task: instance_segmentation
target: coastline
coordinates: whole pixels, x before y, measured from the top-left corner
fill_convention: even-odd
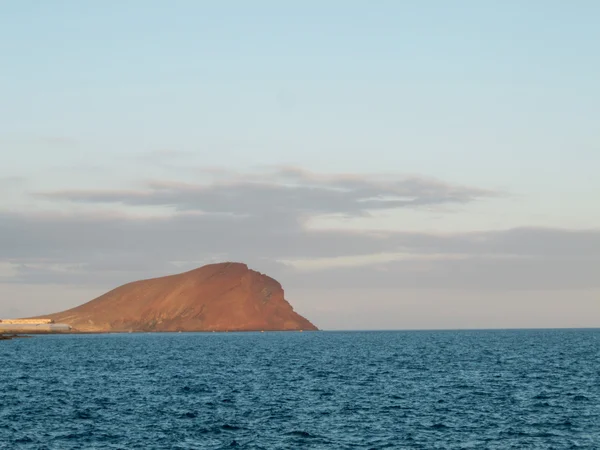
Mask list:
[[[33,336],[23,335],[14,335],[10,334],[12,335],[0,335],[0,340],[9,340],[23,338],[30,338]]]

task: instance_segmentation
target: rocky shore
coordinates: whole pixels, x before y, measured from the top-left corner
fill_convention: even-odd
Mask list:
[[[17,338],[28,338],[32,336],[13,335],[0,335],[0,340],[9,340]]]

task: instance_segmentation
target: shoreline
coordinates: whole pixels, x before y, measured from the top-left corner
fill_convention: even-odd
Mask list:
[[[20,334],[0,335],[0,340],[8,340],[13,338],[26,337],[32,337],[36,335],[79,335],[114,334],[175,334],[198,333],[273,333],[316,332],[323,331],[321,330],[263,330],[257,329],[255,330],[208,330],[164,331],[146,331],[142,330],[134,331],[127,330],[101,331],[77,331],[75,330],[67,332],[30,331]]]
[[[33,336],[23,335],[12,334],[10,335],[0,335],[0,340],[9,340],[23,338],[30,338]]]

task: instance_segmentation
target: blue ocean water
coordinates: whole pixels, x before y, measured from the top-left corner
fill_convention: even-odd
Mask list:
[[[253,449],[600,449],[600,330],[510,330],[502,331],[339,332],[139,334],[42,336],[0,342],[0,449],[214,449],[235,447]]]

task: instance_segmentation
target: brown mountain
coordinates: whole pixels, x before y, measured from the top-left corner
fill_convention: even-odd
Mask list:
[[[207,265],[185,273],[129,283],[115,289],[81,306],[45,317],[53,319],[57,323],[72,325],[74,331],[89,332],[157,331],[239,331],[262,330],[318,330],[313,324],[295,312],[292,307],[284,298],[284,291],[277,281],[240,263],[222,263]]]

